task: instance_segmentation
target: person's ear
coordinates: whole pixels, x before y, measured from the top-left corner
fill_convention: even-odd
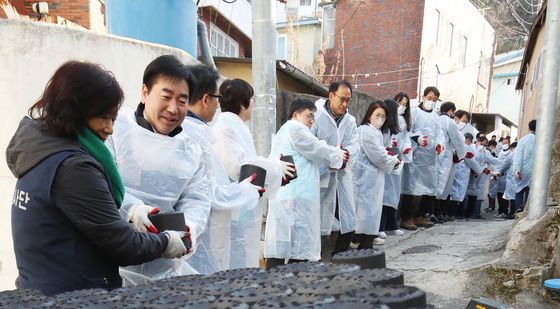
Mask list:
[[[149,94],[149,92],[148,88],[146,84],[142,84],[141,91],[141,101],[144,105],[146,102],[147,98]]]

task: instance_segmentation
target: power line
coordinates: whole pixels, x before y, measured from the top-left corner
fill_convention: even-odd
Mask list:
[[[385,74],[402,72],[405,71],[410,71],[420,69],[417,67],[415,68],[405,69],[386,71],[376,72],[368,73],[364,73],[344,74],[328,74],[316,75],[319,76],[337,76],[350,75],[358,77],[361,76],[368,77],[373,75],[373,76]]]

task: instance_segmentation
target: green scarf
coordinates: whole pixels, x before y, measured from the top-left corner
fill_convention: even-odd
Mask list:
[[[108,149],[100,138],[90,129],[86,127],[78,136],[78,140],[81,144],[104,168],[109,178],[113,193],[113,197],[117,205],[119,209],[123,201],[125,191],[123,182],[112,156]]]

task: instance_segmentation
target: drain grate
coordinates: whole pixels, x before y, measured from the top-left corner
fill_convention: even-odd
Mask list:
[[[409,254],[426,253],[436,251],[440,249],[441,249],[441,247],[436,245],[419,245],[421,246],[417,246],[410,248],[409,248],[403,251],[403,254]]]

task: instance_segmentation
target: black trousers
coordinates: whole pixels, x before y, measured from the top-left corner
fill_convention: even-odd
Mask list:
[[[403,220],[412,219],[417,217],[421,217],[429,213],[433,213],[435,201],[435,196],[426,196],[402,195],[401,203],[402,207],[401,212],[402,218]]]
[[[498,192],[497,195],[499,208],[498,209],[499,214],[508,214],[509,208],[509,200],[504,199],[503,197],[504,193],[502,192]]]
[[[269,270],[274,267],[285,264],[285,259],[271,258],[267,258],[266,261],[266,269]],[[288,264],[307,261],[308,260],[289,259],[288,262]]]
[[[355,234],[352,241],[355,243],[359,243],[359,245],[358,249],[369,249],[373,247],[373,240],[378,237],[377,235],[357,234]]]
[[[389,206],[383,206],[380,227],[379,231],[393,231],[398,229],[397,212],[398,211],[394,208]]]
[[[354,235],[354,231],[350,231],[352,232],[344,233],[339,233],[336,239],[335,243],[335,247],[332,254],[336,254],[336,253],[348,250],[349,246],[352,241]],[[338,194],[336,197],[336,202],[335,217],[338,221],[339,219],[339,211]]]
[[[493,210],[495,209],[496,199],[491,197],[490,196],[489,194],[488,196],[488,200],[489,206],[487,207]]]
[[[475,211],[477,196],[467,196],[466,200],[467,202],[467,203],[464,208],[465,210],[465,217],[471,217],[474,215]]]

